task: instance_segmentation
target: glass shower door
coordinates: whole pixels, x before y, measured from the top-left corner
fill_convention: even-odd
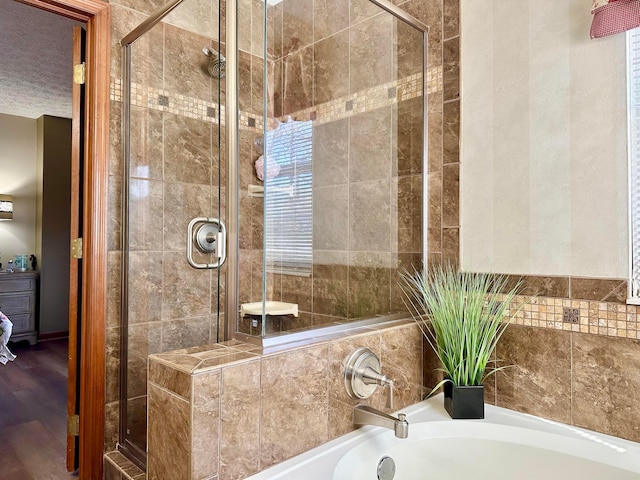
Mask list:
[[[130,44],[130,58],[124,55],[122,112],[125,149],[124,159],[122,244],[123,286],[121,334],[120,448],[143,465],[145,461],[147,430],[147,380],[153,381],[153,371],[147,379],[147,355],[219,342],[221,329],[224,324],[221,297],[226,267],[218,267],[223,249],[224,203],[220,188],[224,165],[223,125],[225,69],[224,39],[220,38],[220,8],[217,0],[184,0],[152,27]],[[145,19],[135,17],[127,10],[133,27]]]

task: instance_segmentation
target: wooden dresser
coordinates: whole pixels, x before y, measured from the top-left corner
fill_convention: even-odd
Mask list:
[[[10,320],[13,324],[13,330],[10,341],[28,340],[31,345],[35,345],[37,341],[36,320],[35,314],[36,310],[36,302],[37,272],[30,271],[26,272],[0,273],[0,309]]]

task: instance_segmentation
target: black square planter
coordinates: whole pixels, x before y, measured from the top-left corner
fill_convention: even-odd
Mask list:
[[[446,410],[453,419],[484,419],[484,386],[455,386],[450,382],[444,383],[444,406]]]

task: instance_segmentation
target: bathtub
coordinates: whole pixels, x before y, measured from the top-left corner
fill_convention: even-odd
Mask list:
[[[640,479],[640,444],[489,405],[485,406],[485,420],[451,420],[443,408],[441,394],[405,409],[410,424],[408,439],[397,439],[391,430],[367,426],[249,477],[252,480],[378,480],[378,464],[383,457],[390,457],[394,464],[395,473],[394,480],[457,479],[525,480],[578,478],[582,480],[615,480]],[[390,469],[389,460],[385,460],[384,469]],[[391,476],[381,477],[390,480]]]

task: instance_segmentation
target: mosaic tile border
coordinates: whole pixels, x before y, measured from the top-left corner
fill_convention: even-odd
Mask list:
[[[389,82],[303,110],[294,113],[289,116],[297,120],[311,120],[319,124],[330,122],[387,106],[403,101],[422,96],[422,83],[420,74],[415,74],[395,81]],[[132,106],[142,107],[183,116],[221,125],[225,125],[225,107],[215,102],[209,102],[199,99],[169,92],[165,90],[131,83]],[[239,117],[240,129],[262,134],[264,128],[264,120],[262,116],[240,111]],[[443,89],[443,66],[436,66],[427,70],[427,94],[437,93]],[[110,100],[122,103],[122,79],[112,76],[110,84]],[[275,128],[278,122],[274,119],[268,123],[268,128]]]
[[[640,310],[639,306],[608,302],[604,302],[545,297],[517,296],[514,300],[515,304],[523,307],[514,315],[507,311],[512,324],[569,331],[614,337],[640,339],[640,332],[638,325]],[[498,299],[503,300],[506,296],[500,295]]]

